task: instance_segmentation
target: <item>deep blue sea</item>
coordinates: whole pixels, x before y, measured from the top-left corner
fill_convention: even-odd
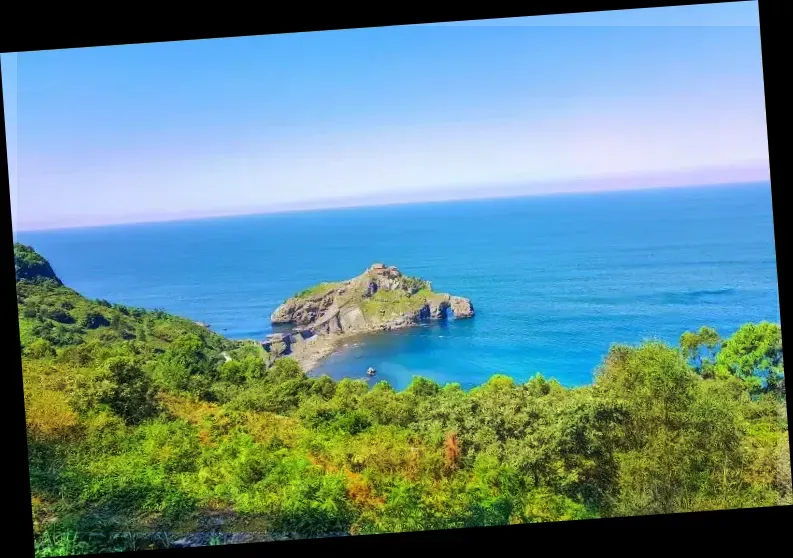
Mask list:
[[[612,342],[635,343],[652,337],[674,343],[685,330],[709,325],[728,335],[746,321],[780,320],[770,186],[765,183],[739,186],[669,189],[437,203],[276,214],[163,223],[17,233],[17,240],[30,244],[48,258],[63,281],[86,296],[152,309],[157,308],[210,324],[213,330],[232,338],[261,338],[270,331],[269,315],[283,300],[311,284],[355,276],[377,261],[432,281],[434,290],[470,297],[477,311],[474,318],[373,336],[328,358],[317,372],[339,377],[361,378],[369,365],[379,370],[374,381],[387,380],[401,390],[415,374],[468,387],[484,382],[495,373],[506,373],[522,382],[539,371],[569,386],[586,384]]]

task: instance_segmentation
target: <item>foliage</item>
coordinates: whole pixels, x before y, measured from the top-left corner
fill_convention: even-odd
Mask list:
[[[56,282],[23,279],[17,282],[30,468],[37,556],[168,547],[173,537],[154,534],[202,530],[203,521],[220,513],[230,521],[258,522],[269,536],[316,536],[523,523],[773,505],[793,502],[784,396],[781,336],[778,324],[747,324],[725,340],[708,327],[682,335],[679,348],[656,342],[611,347],[590,386],[569,389],[538,374],[523,384],[500,374],[470,391],[418,377],[401,393],[382,381],[371,387],[364,381],[309,377],[289,358],[268,359],[259,345],[226,340],[211,331],[161,311],[148,311],[87,299]]]
[[[342,284],[338,282],[324,282],[306,289],[305,289],[294,295],[294,298],[305,298],[320,297],[328,293]]]
[[[37,338],[26,346],[24,352],[25,356],[28,356],[33,359],[42,359],[55,356],[56,352],[52,345],[48,340],[41,338]]]
[[[697,332],[685,332],[680,339],[680,345],[689,361],[696,371],[700,374],[706,377],[710,377],[714,372],[714,366],[715,354],[722,341],[718,333],[712,328],[703,325]]]
[[[91,548],[85,541],[78,540],[76,533],[70,532],[58,532],[54,530],[45,532],[35,543],[35,553],[36,557],[44,558],[75,555],[86,554],[90,554]]]
[[[783,377],[783,363],[781,329],[779,325],[766,322],[755,324],[750,323],[743,326],[725,343],[716,360],[717,369],[739,377],[749,383],[754,391],[768,391],[775,390],[781,382]]]
[[[14,243],[14,256],[17,281],[24,280],[39,282],[42,281],[49,281],[60,286],[61,282],[54,272],[49,262],[39,254],[31,247],[18,243]]]
[[[94,396],[87,399],[98,405],[107,405],[116,414],[131,424],[136,424],[158,413],[158,405],[155,399],[156,393],[153,382],[129,356],[110,357],[103,365],[99,373],[90,378],[89,386]]]
[[[361,309],[365,316],[382,317],[387,318],[393,316],[419,311],[424,305],[431,292],[425,289],[417,291],[413,293],[400,289],[389,290],[381,289],[370,297],[364,298],[360,303]]]
[[[400,281],[400,287],[409,293],[414,294],[422,290],[429,291],[431,290],[430,283],[427,281],[417,277],[403,276]]]
[[[183,391],[198,394],[205,394],[217,373],[210,355],[201,338],[194,333],[180,335],[174,339],[163,353],[156,361],[153,369],[154,375],[163,386],[179,391]]]

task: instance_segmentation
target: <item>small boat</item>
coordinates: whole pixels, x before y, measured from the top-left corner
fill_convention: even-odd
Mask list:
[[[366,372],[368,376],[373,376],[376,374],[376,370],[373,367],[369,367]]]

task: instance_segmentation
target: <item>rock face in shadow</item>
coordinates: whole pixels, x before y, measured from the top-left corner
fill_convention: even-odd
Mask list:
[[[446,319],[451,314],[456,319],[471,318],[474,314],[473,304],[466,298],[432,291],[431,283],[422,279],[404,275],[395,267],[376,262],[360,275],[349,280],[331,283],[324,283],[308,289],[287,300],[271,314],[272,324],[289,324],[311,332],[312,335],[335,335],[394,329],[418,324],[425,321]]]

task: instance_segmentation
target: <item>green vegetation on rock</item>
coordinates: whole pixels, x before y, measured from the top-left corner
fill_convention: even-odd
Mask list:
[[[15,243],[14,248],[14,254],[16,274],[17,281],[23,280],[36,281],[47,280],[58,284],[62,284],[60,280],[56,275],[48,261],[30,247],[19,243]]]
[[[202,544],[221,544],[235,531],[264,533],[261,537],[372,533],[522,523],[772,505],[792,502],[780,328],[774,324],[748,324],[726,340],[703,331],[685,336],[678,347],[656,342],[610,348],[590,386],[569,389],[538,375],[523,384],[501,374],[471,391],[417,377],[406,390],[397,392],[387,383],[307,377],[294,360],[283,357],[270,362],[257,344],[229,341],[190,321],[157,312],[88,300],[63,285],[25,280],[17,282],[34,525],[37,556],[166,547],[186,533],[213,532]]]
[[[281,304],[271,315],[271,323],[298,326],[319,335],[355,334],[365,331],[388,330],[415,325],[423,321],[445,319],[449,314],[449,309],[456,319],[471,318],[474,314],[473,304],[465,297],[433,292],[429,281],[416,277],[405,275],[395,267],[376,262],[361,274],[345,281],[330,283],[323,283],[305,290]],[[310,367],[315,360],[309,356],[301,362]]]
[[[296,294],[294,298],[302,299],[300,298],[320,297],[338,287],[341,284],[337,282],[324,282],[304,290]]]
[[[364,315],[368,318],[386,318],[397,315],[407,314],[419,311],[426,304],[431,292],[425,288],[412,294],[408,291],[404,290],[380,290],[370,297],[364,298],[360,301],[360,307]]]

